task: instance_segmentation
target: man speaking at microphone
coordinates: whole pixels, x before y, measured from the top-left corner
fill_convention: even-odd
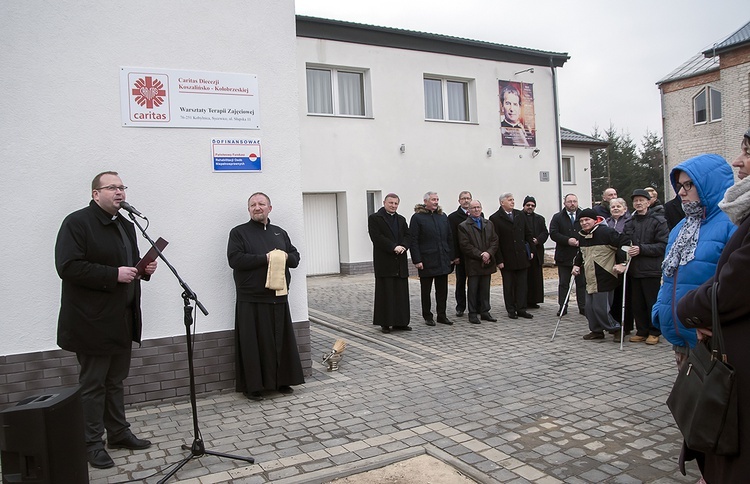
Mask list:
[[[126,198],[125,187],[117,172],[108,171],[99,174],[92,180],[92,199],[87,207],[71,213],[64,219],[58,234],[55,250],[56,269],[62,281],[61,309],[59,313],[57,342],[62,349],[75,352],[80,366],[79,382],[81,390],[88,462],[95,468],[109,468],[115,465],[104,447],[103,436],[106,429],[109,448],[144,449],[151,445],[150,441],[137,438],[131,431],[125,416],[123,381],[129,374],[132,341],[141,342],[140,278],[147,280],[156,270],[157,262],[148,263],[143,274],[139,274],[135,266],[139,259],[135,228],[118,212]]]

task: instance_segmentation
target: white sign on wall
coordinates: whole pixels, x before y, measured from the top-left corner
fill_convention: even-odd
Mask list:
[[[260,129],[259,97],[257,75],[248,74],[200,71],[189,71],[149,68],[121,67],[120,77],[122,126],[218,128],[243,129]]]
[[[261,162],[261,143],[259,139],[234,139],[236,138],[222,139],[215,138],[211,140],[212,150],[213,170],[217,172],[237,171],[246,172],[260,172],[262,167]]]

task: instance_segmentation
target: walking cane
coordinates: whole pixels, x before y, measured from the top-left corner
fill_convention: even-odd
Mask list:
[[[563,303],[560,309],[560,314],[552,336],[551,341],[553,341],[555,337],[559,327],[562,317],[566,314],[569,300],[572,289],[575,282],[575,277],[571,272],[571,278],[568,291]],[[577,257],[581,250],[579,250],[576,255],[573,259],[573,265],[575,265],[575,261]]]
[[[566,313],[569,299],[573,286],[574,282],[574,277],[571,273],[571,280],[567,294],[563,304],[560,310],[560,314],[552,336],[551,341],[554,341],[557,332],[561,321],[563,317]]]
[[[629,255],[628,250],[631,246],[622,246],[621,249],[625,252],[626,256],[626,267],[623,273],[622,300],[621,314],[620,341],[620,350],[623,350],[624,334],[625,311],[626,301],[625,299],[627,279],[626,278],[629,267],[631,260]]]

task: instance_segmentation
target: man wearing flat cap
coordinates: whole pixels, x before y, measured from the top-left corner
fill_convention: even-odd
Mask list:
[[[661,268],[669,235],[669,231],[665,218],[649,210],[651,197],[646,189],[635,189],[631,197],[636,213],[626,222],[623,232],[623,240],[631,240],[628,254],[631,259],[626,284],[630,289],[630,302],[636,327],[636,334],[630,337],[630,342],[644,342],[650,345],[658,344],[661,333],[660,329],[652,324],[651,310],[656,301],[659,291],[662,272]]]

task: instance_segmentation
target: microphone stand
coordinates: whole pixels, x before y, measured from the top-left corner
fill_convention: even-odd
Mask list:
[[[194,439],[191,445],[182,444],[181,449],[191,451],[183,460],[162,479],[157,484],[165,483],[185,465],[194,458],[198,458],[204,455],[210,455],[244,461],[251,464],[255,462],[253,457],[238,456],[206,450],[201,435],[198,422],[193,355],[193,346],[190,329],[193,323],[191,299],[206,317],[208,312],[196,295],[173,267],[136,219],[133,213],[129,211],[128,215],[157,253],[174,275],[183,289],[182,296],[184,303],[184,322],[186,330],[186,336],[187,356],[189,371],[190,395],[194,435]]]

